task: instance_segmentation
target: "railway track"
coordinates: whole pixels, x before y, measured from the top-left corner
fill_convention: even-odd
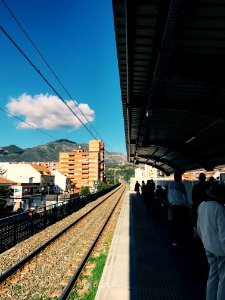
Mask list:
[[[123,194],[125,189],[123,185],[108,195],[105,195],[102,200],[85,212],[73,222],[26,256],[1,274],[0,279],[0,299],[58,299],[66,299],[69,294],[76,279],[79,275],[87,259],[104,229],[112,213]]]

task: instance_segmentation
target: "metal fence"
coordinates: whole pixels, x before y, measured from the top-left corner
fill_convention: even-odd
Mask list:
[[[79,196],[71,199],[65,203],[59,204],[57,203],[47,207],[43,207],[42,211],[32,211],[26,212],[5,218],[0,220],[0,254],[18,243],[24,240],[37,233],[60,220],[77,211],[85,206],[89,203],[93,201],[106,194],[114,189],[120,185],[118,184],[109,188],[94,194],[90,194],[86,196]]]

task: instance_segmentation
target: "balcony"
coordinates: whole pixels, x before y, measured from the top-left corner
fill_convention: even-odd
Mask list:
[[[82,174],[89,174],[89,170],[87,169],[83,169],[82,172]]]

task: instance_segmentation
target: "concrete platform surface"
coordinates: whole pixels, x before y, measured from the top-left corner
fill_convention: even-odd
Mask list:
[[[182,300],[201,300],[205,299],[205,288],[207,275],[204,269],[202,273],[196,270],[195,262],[205,253],[196,251],[196,247],[183,251],[176,249],[171,245],[170,238],[170,223],[167,218],[167,213],[162,213],[157,219],[153,219],[147,213],[146,208],[141,198],[137,198],[135,194],[127,191],[124,201],[103,273],[95,299],[96,300]]]

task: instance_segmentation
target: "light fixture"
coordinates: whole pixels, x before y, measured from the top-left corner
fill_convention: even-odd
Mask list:
[[[146,116],[147,118],[152,116],[152,110],[147,110],[146,112]]]
[[[196,139],[196,137],[192,137],[184,143],[188,144],[194,140]]]

